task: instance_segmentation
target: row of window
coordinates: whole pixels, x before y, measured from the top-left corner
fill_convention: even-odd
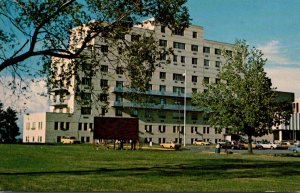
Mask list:
[[[158,142],[159,144],[162,143],[166,143],[164,142],[169,141],[171,140],[166,140],[166,138],[158,138]],[[178,143],[178,141],[181,145],[183,140],[182,138],[179,138],[179,141],[178,138],[175,138],[174,143]],[[144,142],[147,143],[151,142],[154,140],[151,138],[145,138]],[[200,140],[202,140],[206,142],[212,142],[212,140],[208,138],[203,138],[199,139]],[[195,140],[196,141],[198,140],[198,139],[199,138],[191,138],[191,139],[190,143],[193,144]],[[220,139],[216,138],[215,141],[215,143],[217,143],[221,141],[223,139]]]
[[[173,126],[173,133],[183,133],[184,129],[184,126]],[[145,125],[144,128],[147,133],[152,133],[153,131],[153,126],[151,125]],[[157,129],[158,129],[158,131],[162,133],[166,132],[166,125],[159,125]],[[198,127],[196,126],[191,126],[190,129],[190,133],[194,133],[199,134],[198,129]],[[202,133],[205,134],[209,134],[210,132],[210,127],[203,127]],[[215,134],[218,134],[220,133],[217,133],[217,130],[215,130],[216,132]]]
[[[29,123],[31,122],[27,122],[26,125],[26,130],[31,130],[29,129],[33,130],[38,129],[38,130],[42,130],[43,123],[41,122],[35,122]]]
[[[186,49],[186,44],[181,42],[173,42],[173,48],[184,50]],[[168,43],[168,41],[167,40],[159,39],[159,46],[166,47],[167,47]],[[190,50],[193,52],[198,52],[199,50],[199,46],[197,45],[192,44]],[[204,46],[202,50],[203,52],[204,53],[209,54],[211,53],[211,49],[213,49],[213,48],[208,47]],[[216,55],[221,55],[221,49],[217,48],[214,48],[214,53]],[[229,52],[231,51],[226,51]]]
[[[175,29],[174,31],[171,32],[175,35],[184,36],[185,32],[184,29],[177,29],[179,28]],[[193,38],[197,38],[198,37],[198,33],[196,31],[192,31],[191,35],[192,35]],[[161,26],[160,30],[161,28],[161,33],[166,33],[166,26]]]
[[[26,136],[25,139],[26,142],[42,142],[42,136],[37,136],[37,138],[34,136],[33,135],[30,141],[30,136]]]
[[[70,129],[70,122],[54,122],[54,130],[61,130],[65,131]],[[92,131],[93,127],[93,123],[78,123],[78,131],[84,130],[85,131]]]

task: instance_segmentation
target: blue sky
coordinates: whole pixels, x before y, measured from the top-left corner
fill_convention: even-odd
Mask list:
[[[254,46],[262,50],[268,60],[267,64],[265,69],[277,90],[294,92],[296,98],[300,97],[300,82],[300,0],[188,0],[187,6],[188,6],[193,25],[199,25],[204,27],[204,38],[207,39],[230,43],[234,43],[236,39],[245,39],[250,46]]]

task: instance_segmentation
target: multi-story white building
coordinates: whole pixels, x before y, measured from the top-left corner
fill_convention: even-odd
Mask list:
[[[171,63],[164,63],[165,58],[161,58],[162,61],[153,74],[148,90],[145,96],[149,98],[147,104],[141,104],[126,97],[125,92],[129,90],[123,86],[128,80],[120,69],[111,66],[111,62],[103,59],[99,65],[101,65],[100,69],[93,78],[88,78],[81,74],[81,89],[85,92],[86,98],[94,100],[91,96],[91,87],[101,103],[108,102],[108,108],[102,108],[98,106],[94,106],[88,102],[79,104],[75,99],[75,89],[71,87],[67,89],[62,87],[54,88],[50,91],[50,112],[28,114],[24,116],[23,142],[51,143],[60,142],[61,136],[73,136],[79,139],[83,142],[90,142],[93,140],[94,120],[94,116],[109,117],[138,117],[140,136],[148,141],[155,143],[159,143],[171,140],[186,144],[192,144],[196,139],[201,139],[215,143],[224,139],[225,129],[220,133],[215,131],[215,129],[206,124],[207,119],[203,116],[203,112],[199,108],[192,105],[191,98],[193,92],[204,92],[203,81],[213,83],[219,81],[218,74],[221,66],[224,61],[221,55],[221,50],[224,49],[228,51],[232,50],[233,45],[226,43],[204,39],[203,35],[205,30],[201,27],[192,25],[183,31],[178,31],[173,33],[166,27],[149,23],[142,26],[136,26],[132,28],[132,34],[127,34],[125,37],[129,42],[134,34],[153,32],[158,41],[160,46],[168,47],[172,47],[175,55],[171,55]],[[91,44],[92,47],[96,45],[102,45],[99,50],[106,53],[109,48],[100,40],[96,38]],[[71,85],[75,85],[75,79],[73,77]],[[63,64],[69,61],[62,61]]]

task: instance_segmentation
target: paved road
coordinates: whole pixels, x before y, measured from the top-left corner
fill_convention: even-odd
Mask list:
[[[291,151],[284,149],[272,149],[274,150],[269,149],[265,149],[261,150],[253,149],[253,153],[256,154],[283,154],[292,153]],[[191,150],[189,151],[198,152],[215,152],[215,148],[213,147],[206,147],[194,146],[190,146],[192,147],[187,147]],[[229,149],[228,150],[228,151],[236,153],[247,154],[248,150],[239,150],[233,149],[235,150]],[[221,149],[221,152],[225,152],[225,150],[223,149]]]

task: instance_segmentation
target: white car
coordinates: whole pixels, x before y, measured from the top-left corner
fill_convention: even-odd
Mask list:
[[[262,142],[264,143],[260,143],[260,144],[263,149],[280,149],[281,147],[281,145],[279,144],[277,144],[269,142]]]

